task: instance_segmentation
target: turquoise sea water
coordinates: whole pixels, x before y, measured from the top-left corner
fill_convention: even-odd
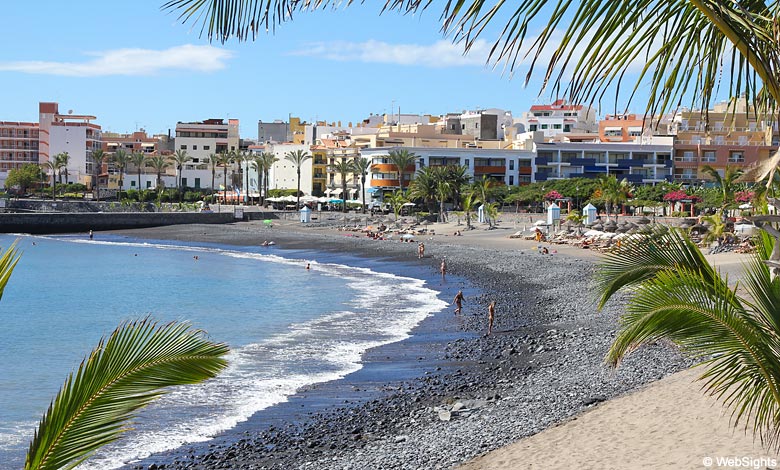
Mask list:
[[[258,411],[281,401],[303,385],[337,379],[360,368],[360,353],[371,347],[403,339],[420,320],[446,306],[422,281],[348,266],[328,258],[330,262],[285,257],[274,247],[234,247],[145,241],[99,235],[91,241],[82,236],[44,237],[20,237],[23,256],[0,303],[0,352],[0,460],[6,468],[20,468],[36,423],[67,376],[99,341],[123,321],[149,316],[162,322],[174,320],[187,321],[207,331],[212,339],[230,344],[229,368],[207,384],[178,388],[142,412],[130,433],[92,458],[83,468],[110,469],[157,452],[204,440],[239,423]],[[0,247],[8,247],[16,237],[0,236]],[[311,261],[311,270],[303,269]]]

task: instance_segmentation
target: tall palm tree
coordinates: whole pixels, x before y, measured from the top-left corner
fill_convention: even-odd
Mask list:
[[[216,168],[219,164],[219,154],[210,153],[208,157],[208,165],[210,166],[212,175],[211,186],[212,191],[211,192],[212,200],[215,192],[215,182]]]
[[[263,159],[264,179],[264,186],[265,188],[263,196],[267,196],[268,192],[270,171],[275,163],[279,161],[275,154],[268,152],[264,152],[260,155]],[[264,204],[264,199],[261,198],[261,204]]]
[[[467,229],[470,230],[473,228],[471,222],[471,213],[475,210],[476,204],[480,202],[477,198],[476,193],[472,191],[467,191],[462,197],[462,208],[465,214]]]
[[[404,177],[409,166],[414,166],[416,161],[417,156],[413,153],[412,153],[407,150],[403,149],[401,150],[393,150],[389,152],[388,159],[396,168],[399,178],[399,186],[402,191],[404,190]]]
[[[219,154],[218,163],[223,169],[223,176],[224,180],[223,191],[223,203],[227,205],[227,173],[228,167],[232,165],[233,161],[233,158],[231,154],[227,152],[223,152]]]
[[[471,180],[471,177],[468,172],[468,167],[461,165],[449,165],[446,167],[447,171],[447,179],[451,186],[453,199],[456,206],[460,205],[462,201],[462,194],[463,188],[468,186]]]
[[[619,180],[613,175],[602,175],[598,180],[597,188],[601,191],[601,196],[605,203],[607,215],[607,220],[609,222],[612,208],[627,201],[633,189],[631,184],[625,179]]]
[[[140,200],[141,191],[143,190],[141,186],[141,179],[142,169],[146,166],[147,162],[147,157],[144,153],[140,152],[133,152],[130,157],[130,161],[135,167],[137,171],[138,182],[139,200]]]
[[[70,375],[42,418],[29,447],[24,468],[30,470],[69,468],[83,461],[99,448],[118,439],[129,428],[128,424],[140,409],[167,392],[166,388],[177,385],[195,384],[214,377],[227,366],[226,355],[229,351],[227,345],[209,341],[201,330],[192,329],[188,324],[172,322],[159,326],[148,319],[121,324],[108,338],[101,339],[97,346],[81,363],[77,371]]]
[[[162,174],[171,164],[170,158],[166,156],[160,155],[154,155],[156,156],[149,157],[147,161],[147,165],[151,167],[155,170],[156,174],[156,190],[159,194],[162,188]]]
[[[182,189],[181,187],[183,168],[186,163],[192,160],[192,157],[187,154],[186,150],[182,150],[180,149],[175,152],[171,159],[177,171],[176,187],[181,196]]]
[[[102,171],[102,166],[104,162],[106,155],[102,149],[98,149],[92,151],[90,155],[90,159],[93,164],[93,171],[95,178],[95,187],[96,199],[99,203],[100,199],[100,193],[99,178]]]
[[[56,196],[56,182],[58,166],[56,160],[50,160],[43,163],[42,166],[45,170],[51,171],[52,177],[52,199],[54,200]]]
[[[313,157],[307,152],[302,150],[297,150],[285,153],[285,159],[291,162],[295,165],[296,169],[297,181],[297,191],[296,196],[297,198],[296,207],[300,207],[300,185],[301,165],[306,161]]]
[[[726,166],[723,177],[716,169],[708,165],[703,165],[700,169],[714,179],[721,191],[722,201],[720,212],[722,213],[729,205],[734,203],[735,184],[738,178],[743,174],[743,170],[737,167]]]
[[[347,212],[347,192],[348,176],[354,173],[354,169],[353,160],[341,159],[332,164],[328,165],[328,170],[332,172],[340,174],[342,189],[342,198],[343,202],[342,207],[343,212]]]
[[[62,175],[63,169],[66,165],[63,158],[63,154],[61,153],[54,156],[54,165],[56,168],[58,180],[58,184],[62,185]]]
[[[415,178],[411,183],[408,189],[408,196],[412,199],[421,199],[426,204],[428,212],[433,213],[435,209],[435,205],[438,195],[438,184],[443,174],[442,167],[438,166],[428,166],[423,168],[416,174]]]
[[[366,192],[365,184],[368,173],[372,165],[370,160],[363,158],[359,156],[356,156],[353,161],[353,169],[354,175],[360,178],[360,193],[362,197],[362,214],[366,212],[365,192]]]
[[[242,166],[243,171],[244,175],[244,180],[242,184],[244,191],[244,198],[243,196],[244,203],[248,203],[249,193],[249,172],[250,164],[253,159],[253,155],[248,152],[240,152],[238,155],[238,160]]]
[[[69,177],[69,173],[68,166],[70,162],[70,157],[69,152],[66,151],[61,153],[61,157],[63,165],[63,170],[65,177],[65,183],[66,185],[70,184]]]
[[[128,164],[131,160],[131,158],[123,149],[119,149],[112,155],[111,159],[113,162],[115,167],[119,172],[119,191],[118,198],[121,202],[122,191],[124,182],[124,176],[125,170]]]

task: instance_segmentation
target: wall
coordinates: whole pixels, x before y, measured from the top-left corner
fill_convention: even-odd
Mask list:
[[[57,213],[35,214],[0,214],[0,233],[26,233],[41,234],[64,233],[127,229],[183,224],[206,224],[229,223],[234,221],[233,212],[221,213]]]

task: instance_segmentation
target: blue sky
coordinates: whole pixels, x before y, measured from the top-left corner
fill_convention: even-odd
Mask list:
[[[549,92],[539,97],[538,80],[523,87],[524,68],[512,79],[485,65],[487,43],[482,43],[473,54],[463,58],[461,46],[453,46],[439,33],[439,7],[412,17],[389,12],[379,16],[380,4],[355,5],[350,8],[297,14],[294,20],[279,27],[274,34],[263,35],[253,42],[210,43],[199,35],[199,25],[181,24],[175,15],[158,9],[164,0],[112,1],[83,0],[71,2],[47,0],[35,3],[11,2],[3,5],[5,37],[14,39],[0,53],[0,120],[37,121],[38,101],[59,101],[61,111],[96,115],[104,130],[127,133],[141,127],[152,133],[166,132],[178,122],[212,118],[240,118],[242,137],[257,137],[257,120],[287,119],[288,113],[306,120],[357,122],[372,113],[388,113],[392,103],[404,113],[445,113],[467,109],[495,107],[511,110],[517,117],[533,104],[549,102]]]

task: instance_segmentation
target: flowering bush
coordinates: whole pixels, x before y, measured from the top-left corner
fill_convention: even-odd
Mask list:
[[[554,201],[554,200],[563,198],[563,196],[558,192],[554,190],[552,190],[545,194],[544,199],[550,201]]]
[[[667,202],[678,202],[682,200],[686,200],[694,198],[692,196],[688,195],[685,191],[681,190],[677,190],[668,193],[663,196],[663,200]]]
[[[751,201],[755,198],[755,194],[753,191],[749,191],[745,190],[747,191],[739,191],[735,193],[735,201],[738,203],[746,203]]]

